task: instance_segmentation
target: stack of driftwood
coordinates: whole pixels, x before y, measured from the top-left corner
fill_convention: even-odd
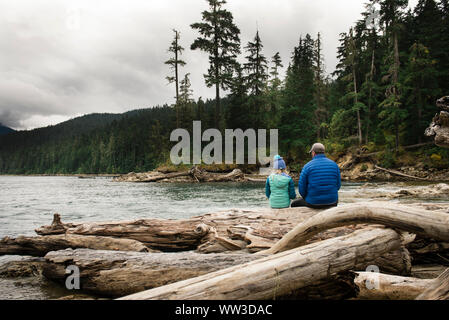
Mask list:
[[[302,208],[275,210],[242,211],[236,210],[208,214],[184,220],[165,220],[149,219],[113,222],[65,223],[55,214],[53,224],[35,229],[39,236],[31,237],[6,238],[0,241],[0,254],[13,254],[43,256],[40,266],[43,276],[65,285],[66,269],[69,265],[79,266],[82,290],[102,296],[126,299],[391,299],[449,299],[449,274],[445,272],[435,279],[421,279],[410,276],[412,267],[416,262],[449,265],[449,204],[417,204],[404,206],[387,202],[370,202],[344,205],[324,211]]]

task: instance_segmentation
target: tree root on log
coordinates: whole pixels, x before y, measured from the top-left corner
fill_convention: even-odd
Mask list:
[[[35,237],[25,237],[21,236],[16,238],[12,238],[6,237],[0,240],[0,255],[20,255],[45,256],[48,252],[58,250],[69,248],[87,248],[101,250],[115,250],[126,251],[149,252],[149,249],[139,241],[128,239],[120,239],[109,237],[76,235],[72,234],[64,234],[62,235],[54,235]]]

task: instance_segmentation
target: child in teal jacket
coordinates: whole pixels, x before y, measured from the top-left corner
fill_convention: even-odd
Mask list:
[[[266,183],[265,189],[266,195],[269,200],[271,208],[278,209],[286,208],[290,207],[290,200],[296,199],[296,194],[293,180],[286,172],[286,165],[283,159],[278,155],[274,157],[274,166],[275,172],[268,177]]]

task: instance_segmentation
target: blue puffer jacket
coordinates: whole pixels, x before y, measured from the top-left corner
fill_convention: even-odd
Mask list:
[[[341,186],[341,174],[338,165],[333,161],[329,159],[323,154],[318,154],[313,159],[313,160],[306,164],[303,169],[300,176],[298,188],[301,195],[306,202],[313,205],[326,205],[338,202],[338,191]]]

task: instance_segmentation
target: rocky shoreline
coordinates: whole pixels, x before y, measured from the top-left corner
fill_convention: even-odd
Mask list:
[[[441,182],[449,182],[449,169],[443,170],[438,170],[434,168],[426,169],[419,167],[403,167],[393,170],[389,170],[377,167],[371,163],[361,163],[352,166],[350,169],[341,169],[342,180],[348,182],[390,182],[413,181],[420,181],[432,183]],[[190,170],[168,173],[156,171],[137,173],[133,172],[115,177],[114,176],[113,182],[133,182],[176,183],[220,182],[265,182],[267,177],[265,176],[252,173],[247,174],[238,169],[228,173],[218,173],[201,170],[199,174],[193,174]],[[289,173],[296,182],[299,178],[299,173],[295,172]]]
[[[442,182],[449,182],[449,169],[443,170],[438,170],[434,168],[425,169],[419,166],[413,167],[401,167],[397,169],[391,170],[393,172],[389,172],[377,169],[375,165],[371,163],[361,163],[353,166],[351,169],[341,170],[342,180],[356,182],[378,182],[415,181]],[[403,175],[396,174],[395,172],[403,174]],[[405,175],[409,176],[411,177],[406,177]]]

